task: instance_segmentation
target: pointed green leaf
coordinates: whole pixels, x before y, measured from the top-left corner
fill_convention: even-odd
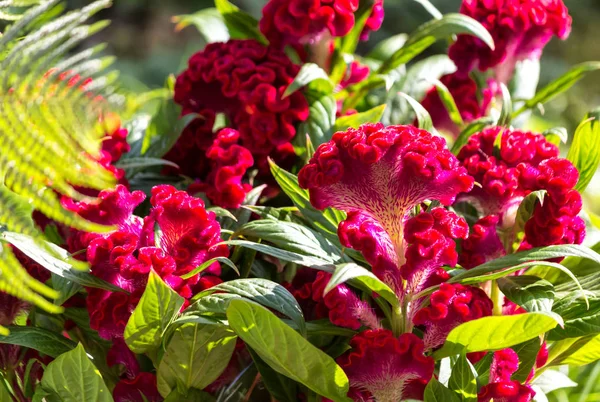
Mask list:
[[[305,63],[302,67],[292,82],[287,87],[284,92],[283,98],[286,98],[301,88],[319,79],[319,85],[324,85],[324,90],[328,92],[333,91],[333,85],[329,79],[329,77],[325,71],[315,63]]]
[[[469,402],[473,401],[477,402],[477,392],[476,371],[474,374],[474,369],[464,354],[461,354],[452,368],[452,372],[448,382],[448,388],[458,394],[461,400]]]
[[[100,373],[88,357],[82,345],[78,344],[74,349],[59,356],[46,367],[41,383],[41,387],[47,392],[58,397],[58,400],[62,402],[112,402],[113,399],[110,392],[104,382]]]
[[[229,33],[222,16],[216,8],[206,8],[193,14],[185,15],[181,15],[171,18],[177,24],[175,28],[177,32],[191,25],[196,27],[206,43],[227,42],[230,38]]]
[[[227,366],[234,351],[237,337],[229,328],[221,325],[207,325],[190,323],[182,325],[175,330],[157,369],[157,380],[159,392],[166,398],[174,389],[185,391],[193,388],[202,389],[217,379]]]
[[[286,325],[272,313],[263,307],[248,301],[238,300],[232,300],[228,309],[227,316],[231,327],[258,355],[263,361],[276,371],[306,386],[318,394],[337,402],[347,402],[351,400],[346,396],[349,388],[348,378],[344,372],[335,362],[332,358],[314,346],[292,329]]]
[[[69,351],[76,347],[76,343],[68,339],[61,335],[47,329],[30,326],[9,326],[10,335],[4,336],[0,336],[0,343],[7,344],[17,345],[37,350],[42,353],[56,358],[60,355]]]
[[[184,298],[171,289],[152,269],[145,290],[138,304],[129,319],[124,332],[125,341],[131,350],[137,353],[144,353],[159,346],[163,335],[168,325],[179,311],[184,302]]]
[[[567,157],[579,171],[579,179],[575,188],[578,192],[583,192],[587,187],[596,173],[600,164],[600,108],[597,111],[590,113],[582,123],[578,127],[575,132]]]
[[[215,0],[215,4],[216,8],[223,17],[230,34],[231,39],[254,39],[265,45],[269,43],[267,41],[258,28],[258,21],[250,15],[237,7],[226,0]]]
[[[527,313],[511,316],[497,316],[485,317],[459,325],[450,332],[442,348],[433,354],[438,359],[456,354],[490,350],[497,350],[509,347],[529,340],[543,334],[557,326],[556,319],[541,313]]]
[[[452,391],[443,385],[435,378],[431,378],[425,389],[424,394],[424,402],[460,402],[460,399],[455,392]]]
[[[344,131],[350,128],[357,128],[361,125],[367,123],[379,123],[387,105],[384,104],[373,108],[364,112],[352,114],[351,115],[339,117],[335,122],[335,124],[333,128],[333,132]]]

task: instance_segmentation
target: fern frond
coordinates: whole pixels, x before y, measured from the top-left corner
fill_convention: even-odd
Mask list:
[[[67,196],[76,200],[94,201],[79,191],[82,187],[100,190],[114,187],[115,177],[98,162],[102,140],[106,133],[106,118],[111,115],[110,101],[113,96],[111,86],[117,78],[116,73],[103,73],[115,59],[98,55],[105,48],[101,45],[69,54],[87,38],[107,26],[107,21],[86,23],[95,13],[111,5],[109,0],[96,1],[80,9],[64,13],[59,0],[0,0],[0,20],[8,24],[0,36],[0,231],[10,231],[25,234],[42,243],[43,235],[33,224],[31,213],[35,208],[52,219],[78,229],[91,232],[102,232],[112,229],[85,220],[60,206],[60,196]],[[8,246],[0,244],[0,290],[20,298],[50,312],[56,312],[61,309],[46,299],[59,296],[56,291],[30,277],[18,261]],[[92,84],[79,77],[93,78]]]

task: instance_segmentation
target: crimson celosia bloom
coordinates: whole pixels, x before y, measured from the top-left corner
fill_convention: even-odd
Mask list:
[[[496,83],[492,80],[489,81],[487,87],[481,90],[481,96],[479,96],[479,90],[475,81],[467,75],[457,73],[453,73],[442,76],[440,80],[448,89],[454,100],[464,122],[468,123],[486,115],[491,102],[498,90]],[[456,137],[460,134],[460,129],[451,119],[446,108],[440,98],[436,87],[434,86],[427,93],[421,103],[424,108],[429,112],[434,125],[438,130]]]
[[[220,226],[216,219],[214,212],[209,212],[205,209],[204,202],[200,199],[189,196],[186,192],[180,191],[169,185],[160,185],[153,188],[151,200],[152,208],[149,215],[144,219],[144,226],[142,236],[142,244],[146,246],[157,247],[161,249],[174,260],[173,270],[164,273],[163,278],[183,296],[187,298],[191,297],[195,289],[195,285],[204,287],[200,280],[200,275],[196,275],[184,281],[178,277],[189,272],[211,258],[228,255],[228,247],[220,243]],[[204,272],[220,275],[220,265],[215,263]],[[160,229],[160,235],[156,244],[155,228]]]
[[[231,121],[232,127],[240,131],[241,145],[247,148],[255,155],[267,155],[280,145],[287,144],[297,134],[294,125],[308,118],[308,104],[299,91],[283,99],[283,94],[287,86],[293,81],[299,70],[282,51],[270,47],[266,47],[254,40],[231,40],[225,43],[214,43],[207,45],[204,50],[193,55],[189,60],[188,68],[177,77],[174,100],[183,107],[183,114],[203,112],[208,109],[215,113],[225,113]]]
[[[385,127],[381,124],[365,124],[358,128],[334,134],[332,140],[320,146],[308,164],[299,173],[299,186],[309,189],[311,203],[317,208],[333,207],[349,212],[348,219],[339,226],[338,233],[343,244],[364,252],[376,275],[400,292],[399,268],[408,260],[405,256],[406,246],[404,226],[413,207],[428,199],[441,201],[445,205],[451,204],[458,193],[471,190],[474,181],[459,164],[458,160],[447,150],[444,139],[433,136],[429,133],[411,126],[393,126]],[[425,275],[414,282],[424,283]]]
[[[577,169],[568,160],[558,158],[559,151],[557,147],[547,141],[542,135],[529,132],[505,130],[499,127],[493,127],[473,136],[461,150],[458,157],[469,172],[482,187],[476,187],[467,194],[460,194],[457,200],[468,200],[484,215],[498,215],[498,228],[507,228],[513,226],[517,209],[523,198],[533,191],[547,190],[543,202],[536,205],[533,215],[525,225],[525,237],[520,249],[558,244],[580,244],[585,236],[585,225],[582,219],[577,216],[582,207],[581,196],[574,188],[578,179]],[[488,251],[488,259],[499,254],[491,226],[486,222],[487,228],[485,237],[491,242],[485,246]],[[474,228],[475,237],[473,242],[478,244],[477,236],[484,238],[483,228]],[[494,148],[494,143],[498,135],[502,135],[498,150]],[[466,252],[473,248],[471,243],[467,242]]]
[[[382,25],[384,17],[384,0],[375,0],[372,11],[367,20],[363,29],[360,36],[360,40],[364,41],[368,39],[370,32],[376,31],[380,29]]]
[[[489,384],[482,387],[478,395],[478,402],[488,402],[492,400],[502,402],[530,402],[536,393],[528,386],[524,385],[515,380],[511,380],[511,376],[517,371],[519,362],[518,355],[511,349],[503,349],[494,353],[492,364],[490,370]]]
[[[331,278],[331,274],[325,272],[307,268],[300,269],[292,282],[284,285],[294,296],[299,302],[307,319],[317,319],[328,318],[334,325],[357,330],[363,324],[375,328],[379,326],[378,320],[370,307],[356,296],[349,287],[343,284],[337,286],[324,296],[325,287]]]
[[[158,391],[157,386],[157,380],[156,375],[146,372],[142,372],[132,379],[125,379],[117,383],[113,391],[113,397],[115,402],[159,402],[164,400]]]
[[[218,134],[211,145],[206,152],[206,158],[209,162],[210,166],[204,182],[195,183],[189,190],[196,190],[207,193],[206,195],[213,204],[226,208],[237,208],[242,204],[247,193],[252,189],[251,185],[242,182],[243,177],[248,169],[253,165],[254,161],[252,155],[249,150],[239,145],[239,134],[236,130],[230,129],[223,129]]]
[[[326,32],[335,37],[341,37],[350,32],[355,22],[354,12],[358,9],[359,0],[270,0],[263,9],[263,15],[260,21],[260,29],[273,46],[282,47],[287,44],[294,45],[316,43]]]
[[[351,389],[349,396],[355,394],[358,401],[363,400],[365,391],[369,393],[378,401],[400,401],[406,399],[422,399],[424,386],[432,377],[435,365],[433,358],[425,356],[423,341],[413,334],[405,333],[396,338],[389,330],[381,329],[377,330],[368,330],[355,335],[350,341],[351,349],[336,360],[347,375],[350,382]]]
[[[188,68],[177,77],[174,100],[183,107],[182,114],[196,113],[200,116],[188,125],[173,148],[164,157],[178,164],[179,172],[199,180],[190,190],[205,191],[211,202],[224,207],[239,207],[250,188],[248,184],[242,184],[242,176],[254,164],[262,175],[270,177],[267,160],[268,155],[279,163],[284,164],[295,155],[291,141],[296,135],[295,125],[309,117],[308,105],[302,93],[298,91],[284,98],[282,94],[298,73],[299,67],[291,62],[284,52],[272,47],[266,47],[254,40],[231,40],[225,43],[213,43],[190,58]],[[228,126],[237,129],[239,133],[228,130],[218,136],[213,129],[217,113],[224,113],[228,120]]]
[[[493,303],[484,291],[476,287],[453,284],[442,283],[439,290],[435,291],[430,297],[430,305],[419,310],[416,314],[413,320],[415,325],[425,327],[424,343],[426,348],[434,348],[442,345],[450,331],[460,324],[486,316],[492,315]]]
[[[512,76],[516,62],[527,59],[539,59],[544,47],[554,35],[564,40],[569,35],[572,21],[567,9],[562,0],[463,0],[460,12],[478,21],[490,32],[495,44],[495,50],[491,49],[479,39],[473,36],[465,35],[459,35],[457,42],[450,48],[449,55],[462,73],[467,73],[475,68],[485,71],[491,68],[496,68],[496,78],[499,82],[508,83]]]
[[[503,245],[497,233],[497,226],[500,219],[494,215],[489,215],[479,220],[474,224],[468,237],[462,243],[461,252],[459,262],[463,268],[469,269],[477,266],[494,259],[502,256],[506,253]]]

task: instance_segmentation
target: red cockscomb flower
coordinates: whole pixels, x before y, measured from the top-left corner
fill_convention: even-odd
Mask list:
[[[562,0],[463,0],[460,12],[478,21],[490,32],[495,44],[495,49],[491,49],[479,39],[473,36],[465,35],[459,35],[457,42],[450,48],[449,54],[461,73],[466,74],[474,68],[484,71],[495,67],[497,80],[505,84],[509,82],[513,74],[516,62],[527,59],[539,59],[544,47],[554,35],[563,40],[569,35],[572,21],[567,9]]]

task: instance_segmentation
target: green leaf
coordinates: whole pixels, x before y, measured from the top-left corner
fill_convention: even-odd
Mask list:
[[[216,8],[206,8],[193,14],[176,16],[171,19],[177,24],[175,28],[177,32],[191,25],[195,26],[206,42],[206,43],[223,42],[227,42],[230,38],[229,33],[223,18]]]
[[[439,79],[445,75],[450,74],[456,71],[456,67],[451,59],[446,55],[435,55],[416,62],[407,68],[406,74],[400,80],[398,86],[398,90],[407,94],[416,99],[423,99],[426,93],[431,87],[430,80]]]
[[[385,103],[384,105],[380,105],[364,112],[354,114],[346,116],[339,117],[336,121],[332,131],[335,132],[341,131],[345,131],[349,128],[357,128],[361,125],[367,123],[376,123],[380,121],[382,117],[386,107]]]
[[[556,328],[548,334],[548,340],[559,340],[569,338],[583,337],[600,333],[600,299],[592,299],[589,303],[589,307],[586,300],[576,299],[574,300],[570,297],[565,297],[555,302],[554,311],[563,317],[564,321],[564,327],[560,328]],[[576,296],[580,296],[580,292],[576,292]]]
[[[281,374],[274,370],[259,357],[257,353],[250,348],[247,348],[261,376],[262,381],[273,398],[280,402],[296,402],[298,393],[297,388],[297,384],[291,379]]]
[[[332,272],[334,266],[328,260],[324,260],[316,257],[302,255],[297,253],[281,249],[268,245],[242,240],[229,240],[222,243],[231,246],[239,246],[257,251],[288,262],[292,262],[314,268]]]
[[[487,30],[478,22],[471,18],[461,14],[447,14],[441,19],[436,19],[424,24],[411,34],[404,46],[397,51],[389,58],[385,61],[379,69],[377,73],[385,73],[392,70],[402,64],[404,64],[411,60],[438,40],[459,34],[468,34],[473,35],[479,38],[491,48],[494,48],[493,39]]]
[[[510,377],[514,380],[518,380],[520,382],[525,383],[536,363],[537,356],[541,346],[540,339],[538,338],[534,338],[529,341],[520,344],[513,347],[512,348],[517,354],[519,358],[519,365],[518,370]]]
[[[408,39],[408,35],[404,33],[400,33],[389,37],[383,40],[376,44],[374,48],[368,53],[366,57],[374,60],[383,61],[387,59],[395,52],[402,48]]]
[[[447,387],[457,393],[462,401],[477,401],[477,390],[476,373],[470,362],[469,362],[464,354],[461,354],[458,358],[452,369],[452,372]]]
[[[588,73],[600,69],[600,62],[586,62],[575,66],[566,73],[543,88],[537,92],[533,98],[525,102],[523,106],[513,114],[513,118],[532,108],[536,107],[536,105],[545,103],[552,99],[556,96],[566,91],[582,78]]]
[[[460,399],[455,392],[452,391],[441,384],[438,380],[433,377],[429,381],[425,389],[424,394],[424,402],[460,402]]]
[[[248,223],[238,229],[233,236],[242,236],[248,238],[258,238],[273,244],[279,248],[305,255],[315,257],[327,262],[334,263],[343,260],[341,250],[330,242],[322,235],[297,223],[271,220],[256,220]]]
[[[324,91],[323,88],[315,88],[315,84],[311,84],[303,92],[306,99],[309,105],[309,116],[307,120],[301,123],[297,131],[300,136],[308,133],[311,143],[316,147],[330,140],[333,132],[332,130],[336,119],[337,104],[333,94],[329,91]],[[319,84],[319,81],[314,82]]]
[[[277,166],[274,162],[270,160],[270,164],[271,172],[280,187],[292,201],[311,225],[316,229],[334,235],[337,239],[337,228],[340,222],[345,219],[346,215],[344,212],[331,208],[327,208],[322,211],[317,210],[311,205],[308,191],[299,187],[297,176],[286,171]]]
[[[188,279],[202,272],[216,262],[222,263],[228,266],[238,274],[239,277],[240,273],[236,265],[229,259],[225,257],[216,257],[206,261],[188,273],[181,276],[182,279]]]
[[[527,341],[556,327],[557,323],[555,319],[544,314],[535,312],[509,316],[495,316],[485,317],[459,325],[450,332],[442,348],[433,354],[438,359],[456,354],[490,350],[497,350],[509,347]]]
[[[494,119],[491,117],[483,117],[473,121],[468,126],[464,128],[455,141],[450,151],[456,156],[463,146],[467,144],[471,136],[481,131],[486,127],[495,123]]]
[[[353,280],[361,284],[368,289],[377,293],[393,306],[398,307],[400,303],[393,290],[374,275],[373,273],[358,265],[353,263],[338,265],[336,269],[324,290],[324,295],[331,291],[340,284]]]
[[[502,293],[510,300],[528,311],[533,312],[551,311],[555,294],[553,285],[549,282],[534,276],[523,275],[521,276],[511,276],[499,279],[497,282]]]
[[[344,372],[335,362],[332,358],[314,346],[292,329],[287,326],[272,313],[263,307],[253,303],[241,300],[233,300],[230,304],[227,313],[229,324],[242,340],[250,346],[266,364],[276,371],[304,385],[313,391],[334,401],[347,402],[351,400],[346,396],[349,388],[348,378]]]
[[[578,192],[583,192],[587,187],[596,173],[600,164],[600,108],[597,111],[590,113],[582,123],[578,127],[575,132],[567,157],[579,171],[579,179],[575,188]]]
[[[288,85],[283,94],[283,98],[286,98],[301,88],[319,79],[319,85],[327,92],[333,91],[333,85],[329,79],[329,77],[325,71],[315,63],[305,63],[302,67],[292,82]]]
[[[590,340],[582,347],[569,356],[562,360],[562,364],[567,364],[571,366],[581,366],[589,364],[600,360],[600,335],[597,335]]]
[[[62,402],[112,402],[113,399],[110,392],[104,382],[100,373],[88,357],[82,345],[78,344],[74,349],[59,356],[46,367],[41,383],[41,387],[47,392],[58,397],[58,400]]]
[[[82,269],[87,269],[85,264],[72,258],[67,251],[52,243],[46,242],[41,243],[26,235],[12,232],[2,232],[0,238],[15,246],[26,255],[54,274],[65,279],[79,284],[84,286],[114,291],[124,291],[122,289],[86,272],[82,272]]]
[[[124,158],[115,164],[116,167],[126,170],[151,167],[156,166],[170,166],[178,169],[178,165],[170,161],[158,158],[146,157],[132,157],[130,158]]]
[[[209,296],[215,296],[219,297],[208,301],[217,308],[225,307],[224,313],[233,297],[223,297],[226,295],[236,295],[273,309],[287,316],[293,320],[299,328],[301,333],[306,334],[306,327],[302,309],[292,294],[286,288],[279,284],[265,279],[257,278],[241,279],[229,281],[210,288],[202,292],[197,295],[198,301],[191,306],[186,310],[195,311],[199,305],[204,309],[207,305],[202,300]],[[224,294],[212,294],[216,292],[224,292]]]
[[[526,222],[531,218],[538,202],[543,205],[544,198],[546,191],[544,190],[537,190],[527,195],[520,203],[516,214],[515,223],[512,230],[513,232],[513,250],[516,250],[523,239],[524,235],[524,230]]]
[[[175,330],[170,340],[157,370],[157,383],[160,394],[166,397],[175,389],[182,391],[186,391],[193,388],[202,389],[217,379],[227,366],[234,351],[237,337],[229,328],[219,325],[184,324]]]
[[[460,127],[464,124],[461,114],[458,108],[452,95],[449,90],[442,82],[437,79],[431,79],[429,80],[435,87],[438,95],[443,104],[447,111],[451,120]]]
[[[139,302],[129,319],[126,327],[124,333],[125,342],[133,352],[140,354],[156,348],[160,345],[164,333],[167,327],[179,311],[185,300],[171,288],[152,270],[149,276],[147,285]]]
[[[215,0],[215,6],[222,16],[229,31],[231,39],[254,39],[267,46],[267,41],[258,28],[258,21],[250,15],[237,7],[226,0]]]
[[[500,85],[502,96],[502,107],[499,119],[497,125],[508,127],[510,124],[512,118],[513,108],[511,97],[511,95],[507,87],[501,82]]]
[[[75,282],[71,281],[53,273],[51,274],[52,288],[60,292],[60,294],[58,298],[54,300],[55,304],[60,306],[74,295],[81,291],[83,288],[81,285]]]
[[[566,128],[562,127],[556,127],[546,130],[541,134],[549,141],[558,146],[561,142],[567,145],[569,136]],[[556,138],[556,140],[553,139]]]
[[[408,95],[404,93],[399,93],[399,95],[403,97],[408,102],[415,112],[418,123],[418,128],[431,132],[433,132],[434,129],[430,114],[422,105],[413,98]]]
[[[440,19],[443,18],[443,14],[428,0],[413,0],[421,4],[429,14],[436,19]]]
[[[76,343],[57,333],[41,328],[30,326],[8,326],[10,334],[6,336],[0,336],[0,343],[17,345],[33,349],[55,358],[62,354],[67,352],[76,347]]]
[[[190,389],[185,392],[181,392],[180,390],[174,389],[164,400],[164,402],[179,402],[183,401],[190,402],[215,402],[217,399],[209,393],[196,389]]]

